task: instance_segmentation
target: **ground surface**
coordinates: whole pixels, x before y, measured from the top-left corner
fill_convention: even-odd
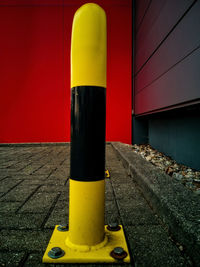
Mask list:
[[[69,164],[69,146],[53,146],[0,147],[0,266],[46,266],[41,263],[42,256],[46,248],[55,225],[58,224],[64,224],[68,222],[68,190]],[[106,180],[106,223],[116,221],[124,225],[126,235],[131,254],[133,259],[131,264],[125,266],[188,266],[188,262],[181,253],[181,252],[168,235],[157,214],[154,214],[151,208],[144,198],[140,190],[128,175],[121,162],[115,153],[111,145],[107,145],[106,164],[111,174],[111,178]],[[103,266],[101,265],[84,265],[87,266]],[[49,266],[59,266],[50,264]]]

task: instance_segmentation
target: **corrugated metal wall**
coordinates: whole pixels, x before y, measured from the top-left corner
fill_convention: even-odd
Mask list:
[[[134,70],[135,82],[134,99],[136,115],[142,114],[182,104],[188,102],[195,101],[200,99],[200,80],[199,76],[200,62],[200,1],[175,0],[136,0],[136,13],[135,52],[135,65]]]
[[[134,61],[133,102],[133,143],[148,143],[153,147],[171,157],[178,162],[200,170],[200,159],[199,155],[200,147],[200,1],[178,0],[136,0],[135,3]]]

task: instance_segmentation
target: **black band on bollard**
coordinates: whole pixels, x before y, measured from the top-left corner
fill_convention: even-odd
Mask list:
[[[78,86],[71,89],[71,161],[70,178],[74,180],[81,181],[96,181],[101,180],[105,178],[105,125],[106,103],[106,90],[104,87],[92,86]]]

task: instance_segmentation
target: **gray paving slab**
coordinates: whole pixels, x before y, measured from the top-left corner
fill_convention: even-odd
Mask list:
[[[11,191],[7,192],[4,196],[0,198],[0,201],[26,201],[26,199],[39,187],[36,185],[26,186],[19,184],[18,186],[14,187]]]
[[[21,208],[19,211],[21,213],[29,213],[27,212],[36,213],[41,213],[43,214],[48,213],[48,212],[50,208],[53,204],[58,194],[57,192],[45,193],[47,192],[36,192]]]
[[[24,180],[18,180],[6,178],[2,180],[0,184],[0,192],[6,193],[23,181]]]
[[[0,182],[3,189],[0,194],[0,258],[5,266],[47,266],[42,263],[42,257],[50,238],[55,225],[68,223],[69,191],[69,158],[69,145],[57,146],[53,145],[45,146],[24,146],[22,147],[18,146],[14,147],[0,147],[0,161],[3,167],[0,171],[0,178],[9,175],[5,182],[1,184],[5,179]],[[105,206],[105,223],[117,222],[124,225],[128,244],[130,248],[132,259],[131,264],[111,264],[105,265],[110,267],[117,266],[188,266],[192,264],[182,251],[178,250],[178,245],[172,240],[167,232],[165,227],[161,222],[158,215],[151,208],[142,193],[141,188],[137,185],[124,167],[123,163],[113,149],[111,145],[107,145],[106,150],[106,165],[109,169],[111,177],[106,179],[105,194],[106,203]],[[82,266],[99,267],[104,264],[68,264],[67,266]],[[50,266],[66,266],[66,265],[51,264]],[[26,166],[20,170],[20,166]]]
[[[42,230],[44,231],[38,230],[2,230],[1,233],[1,250],[6,251],[12,251],[12,250],[24,252],[25,251],[29,252],[36,251],[40,252],[45,250],[51,236],[52,232],[51,230]]]
[[[140,226],[130,226],[126,227],[126,233],[129,241],[130,249],[134,257],[135,266],[150,266],[154,267],[161,266],[167,266],[165,267],[171,266],[175,267],[176,266],[187,266],[187,263],[184,258],[180,256],[180,251],[176,247],[171,241],[163,228],[159,225],[142,225]]]
[[[49,228],[54,229],[54,226],[57,225],[63,225],[68,224],[69,210],[68,211],[69,206],[69,202],[67,201],[58,200],[54,208],[50,214],[47,221],[46,222],[44,226],[44,228]]]
[[[21,262],[22,262],[25,257],[26,253],[24,252],[0,252],[0,266],[3,267],[3,266],[8,267],[14,267],[19,266]]]
[[[8,212],[10,213],[0,213],[0,229],[7,229],[9,230],[14,229],[18,231],[21,230],[30,230],[34,229],[35,230],[40,229],[42,224],[46,217],[46,214],[30,214],[32,213],[24,214],[26,213],[19,214]]]

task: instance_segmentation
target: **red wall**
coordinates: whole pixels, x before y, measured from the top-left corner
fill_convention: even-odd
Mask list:
[[[73,16],[78,7],[87,2],[79,0],[9,0],[0,2],[0,58],[1,62],[0,67],[0,143],[41,142],[63,142],[70,141],[70,41]],[[108,50],[107,93],[107,128],[106,133],[107,141],[114,141],[131,142],[131,52],[132,48],[131,8],[131,0],[101,0],[95,2],[101,5],[106,11],[108,23]]]

